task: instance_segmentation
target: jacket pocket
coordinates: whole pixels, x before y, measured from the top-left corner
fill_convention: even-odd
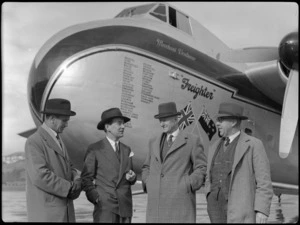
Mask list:
[[[67,201],[67,199],[65,198],[60,197],[56,196],[46,193],[45,194],[45,205],[52,206],[62,206],[66,205]]]

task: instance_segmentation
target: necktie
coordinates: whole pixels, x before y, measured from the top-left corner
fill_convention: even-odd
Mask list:
[[[168,146],[163,146],[161,150],[161,160],[163,161],[166,155],[172,144],[172,139],[173,135],[170,135],[168,138],[166,137],[168,136],[164,137],[168,139],[166,141],[165,145],[166,145]]]
[[[224,140],[226,148],[230,143],[230,141],[229,137],[226,137]]]
[[[117,157],[120,162],[120,155],[119,146],[117,142],[115,142],[115,148]]]
[[[60,139],[58,134],[57,133],[56,137],[58,141],[62,151],[63,155],[66,157],[65,151],[64,151],[61,140]]]
[[[170,135],[167,141],[168,145],[169,148],[172,144],[174,142],[172,141],[173,135]]]
[[[62,144],[58,134],[57,133],[56,137],[59,143],[61,148],[62,148]]]

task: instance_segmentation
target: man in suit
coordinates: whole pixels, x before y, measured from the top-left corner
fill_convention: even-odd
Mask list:
[[[270,175],[270,165],[263,144],[260,140],[241,131],[241,121],[248,118],[243,115],[243,108],[239,105],[231,103],[222,103],[216,116],[217,120],[216,124],[220,134],[223,138],[215,142],[210,148],[208,152],[208,160],[207,175],[205,185],[207,201],[207,208],[211,223],[266,223],[270,211],[270,207],[273,194],[272,185]]]
[[[206,158],[203,147],[199,137],[187,132],[179,130],[178,123],[178,116],[181,113],[177,111],[175,102],[161,103],[158,107],[159,114],[154,116],[158,120],[164,132],[150,139],[148,146],[148,153],[145,161],[142,167],[142,179],[145,191],[148,193],[148,198],[146,216],[146,223],[196,223],[196,192],[204,183],[206,171]]]
[[[104,130],[106,134],[105,138],[89,146],[85,156],[84,165],[81,176],[83,184],[83,188],[89,201],[94,204],[93,221],[96,222],[119,223],[130,223],[132,215],[132,199],[131,186],[136,182],[136,175],[132,169],[132,159],[133,153],[129,147],[118,140],[123,137],[125,128],[124,123],[128,122],[130,119],[122,115],[122,114],[119,108],[112,108],[102,112],[101,120],[98,124],[97,128],[100,130]]]
[[[27,139],[25,146],[26,172],[26,194],[28,222],[75,222],[75,213],[73,200],[79,197],[81,189],[81,185],[80,176],[77,171],[73,166],[70,160],[65,146],[62,140],[59,136],[67,126],[70,116],[74,116],[76,113],[70,110],[71,106],[70,101],[63,99],[51,99],[46,102],[45,110],[41,112],[45,114],[46,119],[36,132]]]

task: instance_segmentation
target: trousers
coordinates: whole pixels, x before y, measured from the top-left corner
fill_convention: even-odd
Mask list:
[[[224,195],[220,188],[216,189],[218,190],[213,190],[208,194],[207,199],[207,209],[209,217],[211,221],[211,223],[227,223],[227,210],[228,200],[226,200]]]
[[[98,208],[96,204],[94,209],[93,216],[93,222],[96,223],[131,223],[131,217],[122,217],[119,215],[115,213],[111,212],[111,210],[108,210],[104,208],[99,207]]]

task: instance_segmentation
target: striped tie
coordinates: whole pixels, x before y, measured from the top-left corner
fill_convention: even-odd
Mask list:
[[[168,143],[168,147],[170,147],[172,145],[173,141],[172,142],[173,135],[170,135],[167,142]]]
[[[229,137],[227,137],[223,140],[225,141],[225,146],[227,147],[230,143],[230,141]]]

